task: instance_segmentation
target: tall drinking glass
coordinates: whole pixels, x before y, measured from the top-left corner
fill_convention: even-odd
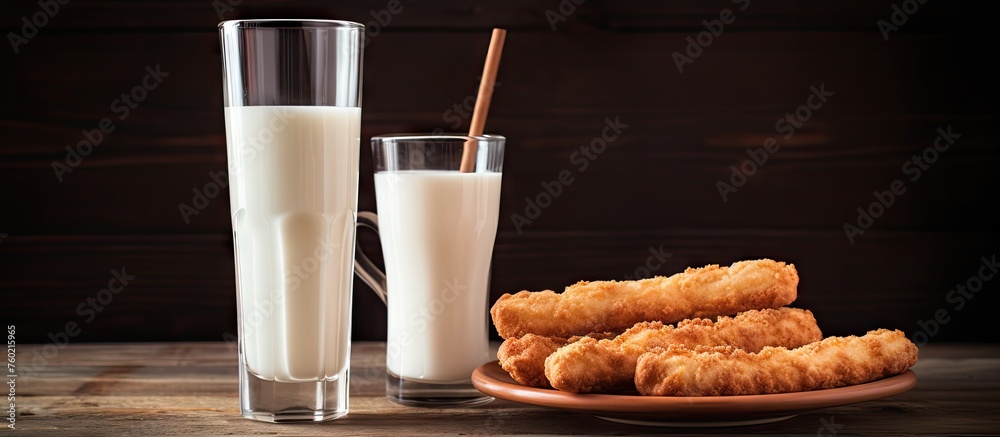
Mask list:
[[[334,419],[347,414],[353,265],[358,184],[363,26],[352,22],[320,20],[242,20],[221,22],[229,184],[235,242],[238,308],[241,412],[247,418],[272,422],[319,421]]]

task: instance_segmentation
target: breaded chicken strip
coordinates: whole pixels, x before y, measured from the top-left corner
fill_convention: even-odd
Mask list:
[[[567,339],[558,337],[549,337],[530,334],[517,338],[506,339],[501,345],[498,352],[498,359],[502,368],[510,374],[512,378],[521,384],[527,386],[543,388],[551,388],[545,376],[545,359],[559,348],[576,342],[583,338],[600,339],[613,338],[616,334],[610,333],[594,333],[584,337],[578,336]]]
[[[698,347],[691,349],[675,346],[646,353],[639,358],[634,383],[641,394],[663,396],[719,396],[782,393],[834,388],[864,383],[902,373],[917,362],[918,349],[902,332],[879,329],[860,337],[832,337],[794,349],[767,347],[757,354],[729,347]]]
[[[644,321],[659,321],[665,323],[674,323],[689,318],[733,315],[746,310],[782,307],[794,301],[799,278],[793,265],[765,259],[737,262],[728,268],[711,265],[697,269],[688,268],[685,272],[668,277],[657,277],[634,281],[613,281],[581,282],[568,287],[561,295],[549,290],[538,292],[522,291],[513,295],[504,294],[491,309],[493,321],[501,337],[506,338],[520,337],[529,333],[566,338],[593,332],[620,331]]]
[[[545,376],[552,387],[564,391],[578,393],[599,392],[630,386],[634,383],[636,363],[641,355],[657,347],[667,347],[673,345],[689,347],[704,346],[727,346],[757,352],[767,346],[781,346],[793,348],[821,340],[822,334],[812,313],[807,310],[788,308],[746,311],[734,317],[720,317],[715,321],[708,319],[691,319],[680,322],[677,326],[665,326],[659,322],[644,322],[636,325],[614,339],[600,340],[585,338],[561,348],[545,359]]]

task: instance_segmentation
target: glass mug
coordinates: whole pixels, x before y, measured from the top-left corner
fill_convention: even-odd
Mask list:
[[[491,360],[488,339],[488,287],[492,254],[498,224],[504,137],[492,136],[444,135],[386,135],[372,138],[378,216],[369,212],[358,212],[358,224],[379,232],[386,268],[385,275],[359,250],[355,269],[359,277],[381,297],[388,307],[387,369],[386,396],[394,402],[415,406],[466,406],[482,404],[493,400],[472,387],[470,376],[476,367]],[[471,172],[459,172],[465,144],[477,145],[474,167]]]
[[[235,245],[238,309],[241,414],[247,418],[271,422],[321,421],[339,418],[348,413],[351,313],[359,163],[361,82],[364,26],[358,23],[323,20],[239,20],[220,23],[224,74],[224,95],[230,194]]]

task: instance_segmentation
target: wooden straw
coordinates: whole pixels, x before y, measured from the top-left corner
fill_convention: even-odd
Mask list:
[[[485,124],[487,117],[506,34],[506,29],[494,28],[492,34],[474,109],[469,132],[469,136],[479,136],[483,135]],[[467,141],[464,147],[460,172],[472,172],[475,167],[475,160],[478,145],[476,141]]]

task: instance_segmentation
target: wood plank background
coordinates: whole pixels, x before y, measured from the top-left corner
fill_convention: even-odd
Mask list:
[[[814,3],[790,0],[752,1],[744,12],[732,1],[585,1],[552,30],[545,11],[559,11],[560,1],[407,1],[366,47],[360,209],[375,209],[369,137],[377,134],[454,128],[448,111],[474,93],[491,26],[510,29],[487,130],[508,136],[499,234],[494,259],[491,297],[524,289],[558,288],[581,279],[622,279],[643,265],[651,247],[673,254],[655,274],[671,274],[687,267],[765,256],[796,263],[802,277],[798,305],[814,310],[827,334],[849,334],[880,326],[915,332],[942,307],[952,316],[932,342],[1000,341],[1000,334],[986,325],[998,304],[996,280],[959,311],[946,301],[948,291],[977,273],[981,257],[997,254],[1000,238],[997,216],[998,100],[994,3],[927,1],[885,42],[875,23],[891,17],[892,0]],[[24,45],[0,48],[0,279],[3,324],[16,324],[21,342],[43,342],[70,321],[82,322],[76,306],[105,286],[115,268],[137,277],[73,341],[219,340],[235,330],[235,287],[228,197],[220,196],[186,223],[177,208],[212,180],[209,173],[226,170],[217,15],[212,1],[73,1],[65,5]],[[872,228],[850,244],[842,228],[894,180],[907,178],[901,164],[933,144],[938,128],[949,126],[962,137],[899,196]],[[57,180],[51,166],[104,117],[115,117],[110,104],[158,64],[168,75],[74,171]],[[223,13],[221,18],[312,17],[372,22],[388,2],[243,1]],[[354,337],[362,340],[385,339],[385,308],[364,285],[356,281]],[[770,136],[783,146],[725,202],[715,185]],[[680,74],[670,58],[727,7],[737,18]],[[788,141],[775,131],[775,121],[805,103],[813,85],[835,93]],[[516,230],[511,218],[565,169],[575,180],[530,224]],[[600,134],[607,118],[617,118],[629,127],[581,172],[571,155]],[[22,20],[41,10],[37,2],[19,1],[4,8],[0,31],[21,33]],[[378,259],[378,240],[363,232],[359,244]]]

